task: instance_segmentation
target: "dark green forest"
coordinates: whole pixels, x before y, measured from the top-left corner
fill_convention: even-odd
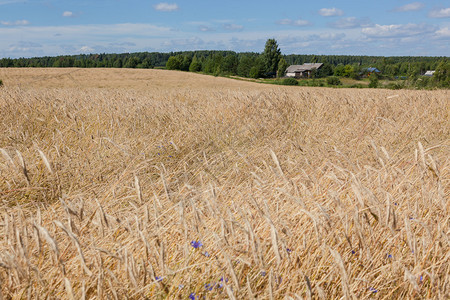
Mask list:
[[[84,68],[165,68],[171,70],[177,70],[195,72],[200,72],[217,76],[237,76],[251,78],[267,78],[282,77],[287,67],[292,64],[315,63],[313,62],[324,63],[323,67],[312,74],[311,79],[335,77],[359,80],[364,77],[364,73],[369,67],[378,69],[380,73],[370,80],[376,83],[378,79],[407,81],[408,85],[418,88],[450,88],[450,61],[448,57],[423,57],[401,56],[390,57],[376,56],[326,55],[302,55],[296,54],[282,55],[277,43],[274,39],[269,39],[262,53],[251,52],[217,51],[210,51],[206,50],[163,53],[157,52],[147,52],[112,54],[87,54],[13,59],[9,58],[0,59],[0,67],[62,67],[69,68],[73,67]],[[422,76],[427,70],[436,70],[435,74],[431,77]]]

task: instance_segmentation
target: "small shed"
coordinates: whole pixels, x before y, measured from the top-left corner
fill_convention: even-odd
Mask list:
[[[289,66],[286,70],[286,77],[299,78],[306,78],[310,77],[313,70],[317,70],[321,68],[323,65],[323,63],[305,63],[302,65],[293,65]]]
[[[434,75],[435,71],[433,70],[429,70],[428,72],[427,70],[424,74],[424,76],[426,76],[430,77]]]

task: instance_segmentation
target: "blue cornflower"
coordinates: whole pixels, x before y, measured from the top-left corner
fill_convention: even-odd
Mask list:
[[[388,253],[387,258],[393,258],[393,257],[390,253],[389,255]]]
[[[196,297],[195,293],[191,293],[189,296],[189,299],[191,300],[195,300],[196,298]]]
[[[210,257],[210,254],[206,251],[202,253],[205,257]]]
[[[220,287],[222,287],[224,285],[220,283],[221,282],[223,282],[228,283],[228,279],[226,277],[224,280],[224,277],[221,277],[220,281],[219,279],[219,283]]]
[[[191,241],[191,243],[190,243],[192,247],[196,249],[202,247],[203,245],[201,241]]]
[[[205,289],[209,291],[212,291],[215,285],[216,284],[205,284]]]
[[[356,254],[356,251],[352,250],[351,252],[352,254]]]
[[[266,276],[267,272],[266,274],[266,271],[261,271],[260,274],[262,276]]]
[[[292,251],[292,249],[286,248],[287,253],[290,254]]]
[[[156,276],[155,279],[158,283],[159,282],[163,280],[163,277]]]
[[[420,282],[423,282],[423,276],[421,274],[420,278]]]
[[[378,291],[378,290],[372,287],[370,287],[369,290],[373,293],[377,293]]]
[[[398,203],[395,202],[394,205],[398,206]]]
[[[184,285],[180,284],[178,287],[180,290],[184,288]]]

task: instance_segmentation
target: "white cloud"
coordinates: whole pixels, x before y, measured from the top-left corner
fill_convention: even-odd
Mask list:
[[[299,27],[312,25],[312,23],[306,20],[301,19],[295,20],[287,19],[283,19],[278,21],[277,20],[277,24],[283,25],[298,26],[300,26]]]
[[[224,24],[223,27],[225,30],[234,31],[242,31],[244,28],[244,26],[236,24]]]
[[[42,45],[38,43],[26,41],[18,41],[17,43],[9,45],[8,51],[13,52],[17,54],[21,53],[21,54],[29,52],[40,53],[41,51]]]
[[[67,44],[74,45],[76,50],[87,44],[94,45],[101,39],[103,43],[116,42],[120,40],[124,42],[131,42],[142,41],[142,47],[145,41],[161,39],[183,34],[173,32],[171,28],[139,23],[126,23],[124,24],[78,25],[62,26],[50,26],[0,27],[0,49],[6,44],[17,43],[18,39],[33,42],[38,42],[53,48],[57,45]]]
[[[345,13],[341,10],[336,8],[323,8],[319,10],[319,14],[322,16],[328,17],[333,16],[340,16],[344,14]]]
[[[16,21],[12,21],[14,22],[8,21],[1,21],[0,24],[7,26],[25,26],[30,24],[31,23],[27,20],[18,20]]]
[[[344,30],[331,28],[325,30],[311,26],[307,27],[281,26],[272,30],[253,30],[247,27],[241,31],[234,31],[226,30],[221,26],[238,22],[234,20],[229,20],[225,23],[219,23],[213,20],[209,22],[193,22],[178,30],[174,30],[169,27],[160,27],[150,24],[73,25],[63,26],[0,26],[0,57],[23,57],[65,55],[85,53],[118,53],[151,51],[160,51],[165,52],[203,49],[207,50],[262,51],[267,38],[276,38],[284,54],[297,53],[321,54],[376,55],[416,55],[443,56],[448,55],[448,44],[450,31],[449,24],[443,24],[439,26],[417,25],[407,28],[408,25],[396,25],[404,26],[403,30],[410,29],[409,36],[402,35],[400,28],[393,28],[379,38],[370,31],[362,32],[361,28],[348,29]],[[216,29],[215,33],[211,31],[200,32],[198,27],[202,25]],[[36,44],[24,44],[19,41],[31,42]],[[423,33],[418,35],[412,35],[414,31]],[[377,28],[373,25],[364,29]],[[422,42],[410,42],[415,39]],[[387,44],[391,48],[384,48]]]
[[[450,7],[448,8],[443,8],[438,10],[434,10],[429,13],[429,17],[434,18],[450,18]]]
[[[315,34],[308,36],[308,39],[311,39],[324,41],[337,40],[341,40],[346,37],[346,34],[344,33],[322,33],[320,34]]]
[[[421,24],[415,24],[409,23],[411,24],[403,24],[381,25],[377,24],[373,26],[362,29],[362,33],[368,37],[377,38],[400,38],[413,36],[425,34],[434,32],[436,29],[435,27],[423,23]]]
[[[443,28],[442,28],[436,31],[436,37],[439,38],[450,38],[450,27],[445,27]]]
[[[164,2],[160,3],[159,3],[155,5],[154,4],[154,9],[159,11],[170,12],[174,11],[179,10],[179,6],[175,3],[171,4]]]
[[[74,16],[73,12],[69,11],[64,11],[62,15],[64,17],[73,17]]]
[[[29,51],[36,48],[42,48],[42,45],[38,43],[26,41],[18,41],[17,43],[13,44],[10,45],[9,48],[10,51],[17,51],[24,52]]]
[[[186,48],[187,47],[201,48],[205,44],[204,40],[201,39],[197,37],[191,37],[193,38],[178,39],[174,39],[166,41],[163,42],[161,46],[164,47],[168,49],[181,50]]]
[[[92,53],[94,52],[94,48],[87,46],[82,46],[79,50],[78,48],[78,52],[81,53]]]
[[[415,11],[421,10],[424,6],[424,4],[420,2],[413,2],[400,7],[395,8],[394,11],[400,12]]]
[[[366,18],[346,17],[348,18],[342,18],[335,22],[329,24],[331,27],[341,29],[346,29],[364,27],[368,27],[372,25],[370,19]]]
[[[198,27],[200,31],[204,32],[208,32],[215,31],[215,29],[209,26],[205,25],[199,25],[199,27]]]

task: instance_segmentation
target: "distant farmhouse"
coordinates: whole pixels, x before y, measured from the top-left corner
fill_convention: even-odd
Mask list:
[[[306,78],[310,77],[313,70],[317,70],[321,68],[323,65],[323,63],[305,63],[302,65],[293,65],[289,66],[286,70],[286,77],[299,78]]]
[[[369,75],[369,76],[373,73],[380,74],[381,72],[381,71],[374,67],[370,67],[365,70],[365,74]]]
[[[429,70],[428,72],[427,70],[424,74],[424,76],[426,76],[430,77],[434,75],[435,71],[433,70]]]

